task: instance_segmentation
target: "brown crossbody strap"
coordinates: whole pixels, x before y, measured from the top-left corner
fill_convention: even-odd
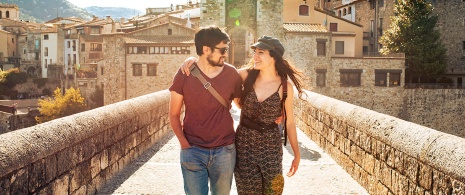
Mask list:
[[[227,101],[213,88],[210,82],[209,82],[201,75],[200,71],[196,65],[192,65],[189,69],[190,69],[190,73],[195,77],[199,79],[203,85],[205,89],[207,89],[221,104],[227,108],[229,108]]]

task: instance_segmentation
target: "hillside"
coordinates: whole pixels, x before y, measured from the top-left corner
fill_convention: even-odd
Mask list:
[[[107,16],[110,16],[115,19],[126,18],[126,19],[131,18],[138,15],[144,15],[145,13],[138,10],[130,9],[131,8],[113,7],[105,7],[91,6],[84,9],[88,12],[99,17],[99,18],[103,18]]]
[[[69,17],[74,16],[83,19],[88,20],[92,18],[92,14],[83,9],[76,6],[70,3],[66,0],[2,0],[1,3],[6,4],[15,4],[19,6],[20,12],[20,19],[25,20],[34,21],[39,23],[43,22],[48,21],[57,17],[57,15],[60,17]]]

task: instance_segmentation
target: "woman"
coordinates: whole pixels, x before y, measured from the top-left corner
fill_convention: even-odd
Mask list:
[[[285,110],[287,118],[286,123],[288,138],[294,153],[294,159],[287,176],[293,176],[298,168],[300,160],[300,153],[298,145],[296,129],[293,112],[293,98],[294,94],[291,82],[287,81],[287,77],[291,79],[298,91],[300,97],[302,93],[302,84],[300,80],[300,73],[289,65],[287,61],[283,59],[284,47],[278,39],[267,36],[263,36],[251,47],[254,51],[253,65],[246,69],[238,70],[243,80],[244,89],[239,102],[236,102],[241,109],[241,122],[236,131],[236,148],[237,154],[236,159],[235,178],[238,194],[281,194],[284,186],[284,179],[282,175],[282,142],[278,127],[274,122],[277,117],[281,116],[283,112],[281,104],[281,100],[283,96],[283,79],[286,86],[287,85],[288,97],[285,101]],[[260,124],[261,127],[271,127],[271,128],[258,131],[254,124]]]
[[[241,109],[241,121],[236,131],[236,157],[235,178],[238,194],[282,194],[284,185],[284,181],[282,167],[282,162],[283,150],[281,137],[278,127],[275,122],[282,121],[278,118],[284,114],[282,103],[283,93],[283,84],[287,86],[288,98],[284,102],[286,121],[287,133],[290,144],[294,154],[294,159],[287,175],[289,177],[293,176],[297,171],[300,161],[300,153],[298,145],[296,129],[293,112],[293,85],[286,79],[289,78],[293,82],[301,98],[302,90],[301,74],[297,70],[290,66],[288,62],[283,59],[284,47],[278,39],[267,36],[262,36],[257,42],[250,47],[254,50],[253,64],[250,67],[238,70],[243,80],[243,91],[240,100],[235,102]],[[194,59],[191,58],[186,61],[189,65],[181,67],[188,75],[189,73],[188,68]]]

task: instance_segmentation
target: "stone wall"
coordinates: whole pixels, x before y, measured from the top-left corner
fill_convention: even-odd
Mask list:
[[[371,194],[462,194],[465,190],[465,170],[463,166],[465,159],[465,139],[451,135],[360,107],[315,93],[307,91],[307,101],[295,101],[295,114],[298,126],[313,140],[328,153]]]
[[[107,182],[133,160],[153,145],[170,131],[168,113],[169,92],[166,90],[143,96],[58,119],[31,127],[0,135],[0,184],[1,194],[94,194]]]

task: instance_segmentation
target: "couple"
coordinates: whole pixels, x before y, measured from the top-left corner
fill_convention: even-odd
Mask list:
[[[280,134],[275,120],[287,112],[286,124],[289,140],[295,156],[287,176],[293,176],[298,168],[300,160],[300,153],[298,145],[293,113],[293,86],[286,78],[290,78],[301,95],[302,91],[302,82],[297,78],[301,75],[283,59],[284,47],[278,39],[266,36],[261,37],[252,47],[254,54],[254,63],[250,68],[237,70],[232,66],[224,62],[227,55],[230,39],[227,33],[216,27],[207,27],[199,30],[195,35],[195,41],[196,51],[199,57],[195,64],[200,71],[200,73],[223,98],[227,100],[228,105],[224,106],[207,90],[199,79],[184,73],[186,67],[181,67],[174,77],[172,85],[169,89],[171,93],[169,115],[172,128],[181,145],[180,159],[182,172],[184,180],[184,189],[186,194],[201,195],[208,194],[210,182],[210,194],[229,194],[234,172],[238,194],[281,194],[284,186],[284,180],[282,170],[282,143]],[[231,100],[241,109],[241,121],[235,133],[233,120],[229,111]],[[287,89],[289,98],[285,99],[285,112],[281,103],[283,95],[283,82]],[[185,107],[185,115],[183,121],[180,120],[183,103]],[[257,125],[267,128],[257,129]]]

